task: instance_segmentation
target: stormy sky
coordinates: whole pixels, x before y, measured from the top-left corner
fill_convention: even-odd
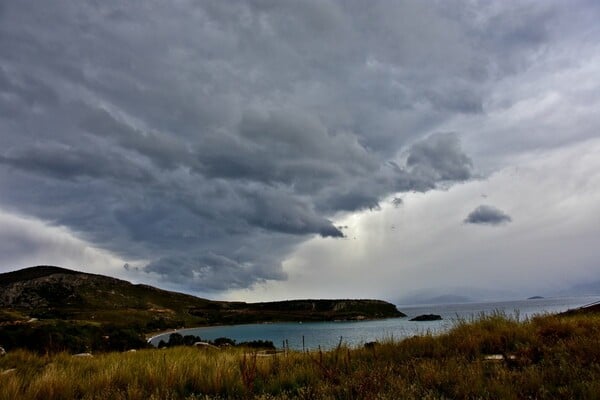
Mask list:
[[[395,300],[427,294],[482,293],[498,297],[560,292],[583,282],[600,281],[600,179],[600,10],[596,1],[266,1],[24,1],[0,3],[0,272],[38,264],[51,264],[100,273],[215,298],[253,300],[310,297],[377,297]]]

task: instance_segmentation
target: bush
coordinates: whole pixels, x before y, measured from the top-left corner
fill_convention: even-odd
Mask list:
[[[227,346],[235,346],[235,340],[233,340],[229,338],[223,337],[219,337],[210,342],[216,346],[220,347]]]
[[[21,348],[40,353],[50,353],[65,352],[76,353],[96,351],[121,351],[129,349],[140,349],[148,346],[144,336],[133,330],[121,328],[114,326],[104,326],[58,321],[51,323],[44,323],[35,325],[29,324],[8,325],[0,327],[0,341],[7,350]]]
[[[275,350],[276,348],[273,342],[272,341],[264,340],[255,340],[253,341],[248,341],[237,344],[237,346],[241,347],[245,347],[259,349],[264,349]]]

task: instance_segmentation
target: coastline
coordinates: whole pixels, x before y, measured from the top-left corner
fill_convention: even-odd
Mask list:
[[[254,322],[242,324],[229,324],[205,325],[160,331],[146,335],[148,342],[164,334],[163,340],[170,333],[191,334],[210,339],[222,336],[241,341],[248,341],[257,339],[270,340],[279,347],[284,339],[288,339],[290,348],[298,349],[316,347],[320,344],[323,349],[333,348],[339,343],[340,335],[349,346],[358,346],[367,342],[393,337],[397,339],[424,334],[428,331],[440,333],[445,332],[452,328],[457,320],[457,315],[465,321],[471,320],[483,313],[488,315],[501,314],[509,318],[521,319],[542,314],[555,314],[600,300],[600,296],[583,296],[585,297],[549,298],[536,301],[522,300],[482,303],[425,305],[409,307],[403,311],[411,317],[433,313],[441,316],[443,320],[433,321],[418,321],[412,322],[407,318],[374,318],[363,320],[280,321]],[[302,341],[303,335],[305,340],[304,347]]]
[[[165,334],[179,333],[182,331],[193,329],[198,329],[211,327],[228,326],[232,326],[234,325],[216,324],[214,325],[203,325],[192,327],[186,327],[170,329],[168,330],[151,332],[144,335],[148,344],[152,340],[160,336],[167,335]]]
[[[206,328],[224,327],[243,326],[260,325],[283,324],[298,324],[321,323],[336,323],[359,322],[364,322],[381,321],[391,319],[399,319],[406,318],[406,316],[400,316],[396,317],[368,318],[355,319],[357,318],[328,320],[306,320],[288,321],[284,320],[280,321],[260,321],[237,324],[212,324],[178,328],[161,331],[150,332],[144,335],[146,339],[147,343],[149,343],[156,338],[167,334],[178,333],[185,331]]]

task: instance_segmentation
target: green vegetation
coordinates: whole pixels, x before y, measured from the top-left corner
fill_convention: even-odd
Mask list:
[[[77,321],[67,321],[53,320],[51,321],[42,321],[26,324],[11,324],[0,326],[0,343],[7,350],[21,348],[42,354],[48,353],[65,352],[77,353],[93,351],[121,351],[149,347],[144,335],[133,329],[122,326],[117,326],[109,324],[94,324]]]
[[[105,353],[86,358],[71,356],[65,353],[40,356],[21,350],[10,352],[0,359],[0,371],[15,370],[0,373],[0,399],[160,399],[206,399],[210,398],[305,399],[516,399],[596,399],[600,390],[600,316],[596,314],[565,316],[544,316],[522,321],[497,313],[472,321],[461,321],[449,332],[440,336],[425,335],[400,341],[369,345],[359,349],[338,348],[328,352],[264,354],[253,350],[235,347],[225,349],[178,347],[162,350],[150,349],[129,353]]]
[[[275,344],[271,341],[265,340],[255,340],[238,343],[234,340],[226,337],[220,337],[213,340],[204,340],[198,336],[192,335],[182,335],[178,333],[171,333],[167,342],[161,340],[158,345],[158,348],[168,348],[178,346],[192,346],[198,343],[207,344],[216,347],[234,346],[257,349],[268,350],[276,350]]]

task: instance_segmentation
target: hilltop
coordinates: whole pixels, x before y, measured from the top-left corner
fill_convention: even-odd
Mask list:
[[[0,275],[0,307],[37,319],[83,320],[96,322],[135,325],[144,330],[160,329],[188,323],[207,323],[206,318],[195,318],[186,311],[190,309],[220,309],[221,303],[184,294],[167,291],[145,285],[138,285],[122,280],[106,276],[86,273],[52,266],[37,266],[7,273]]]

